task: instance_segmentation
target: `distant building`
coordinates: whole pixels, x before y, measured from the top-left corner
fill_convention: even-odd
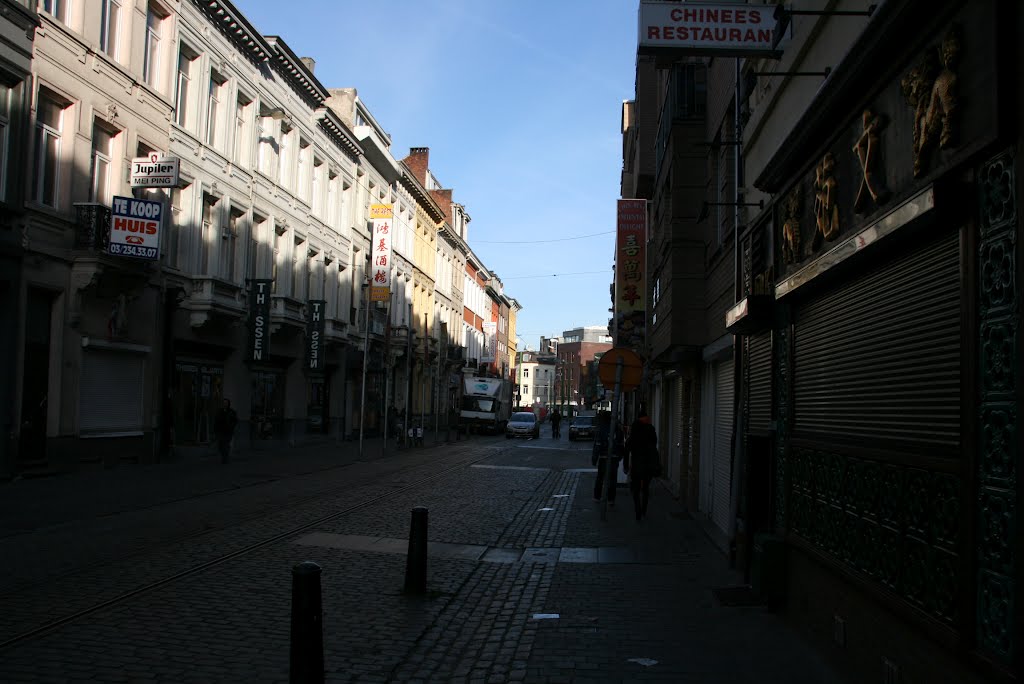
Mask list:
[[[607,326],[585,326],[564,331],[560,337],[554,338],[541,337],[540,343],[541,351],[553,355],[556,365],[556,374],[554,403],[565,406],[588,407],[593,398],[590,394],[595,386],[588,378],[592,372],[591,364],[597,355],[612,348],[612,339]]]

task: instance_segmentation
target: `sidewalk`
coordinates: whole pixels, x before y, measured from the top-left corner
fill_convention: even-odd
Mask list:
[[[609,510],[605,522],[600,519],[599,504],[591,500],[594,475],[584,475],[577,489],[562,548],[604,549],[609,563],[557,563],[544,611],[559,618],[539,621],[526,681],[557,682],[649,681],[714,683],[765,682],[832,684],[842,681],[814,651],[784,625],[782,619],[761,606],[725,607],[716,600],[713,589],[743,584],[741,575],[728,569],[726,559],[704,533],[698,521],[692,519],[662,486],[653,486],[647,518],[636,522],[629,488],[618,487],[616,507]]]

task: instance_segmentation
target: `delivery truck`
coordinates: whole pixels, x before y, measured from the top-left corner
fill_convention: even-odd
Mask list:
[[[512,402],[512,385],[510,381],[499,378],[488,378],[471,376],[464,378],[463,394],[460,415],[462,428],[469,432],[492,432],[496,434],[503,433],[511,412]]]

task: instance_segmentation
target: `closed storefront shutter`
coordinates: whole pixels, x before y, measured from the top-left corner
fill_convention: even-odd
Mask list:
[[[834,290],[814,298],[798,309],[795,328],[794,390],[795,430],[799,435],[820,434],[832,440],[893,440],[956,447],[960,437],[960,289],[958,237],[954,233],[914,253],[894,260]]]
[[[749,431],[767,431],[771,427],[771,331],[753,336],[749,340],[748,367],[749,377],[749,391],[748,395],[749,409]]]
[[[733,360],[727,359],[716,364],[716,388],[714,438],[715,442],[713,458],[714,478],[711,518],[715,525],[724,532],[728,532],[730,511],[731,473],[731,455],[733,420],[734,379]]]
[[[81,434],[138,433],[144,429],[143,409],[145,356],[114,351],[87,349],[83,351],[79,406],[79,429]]]

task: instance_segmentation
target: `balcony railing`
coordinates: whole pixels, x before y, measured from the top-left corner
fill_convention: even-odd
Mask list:
[[[371,310],[370,323],[370,334],[377,335],[383,336],[385,332],[385,315],[383,311]],[[366,315],[365,310],[360,310],[357,320],[357,329],[360,334],[365,334],[366,330]]]
[[[111,208],[99,203],[75,203],[76,214],[75,233],[75,248],[106,252],[109,244],[111,219]]]

